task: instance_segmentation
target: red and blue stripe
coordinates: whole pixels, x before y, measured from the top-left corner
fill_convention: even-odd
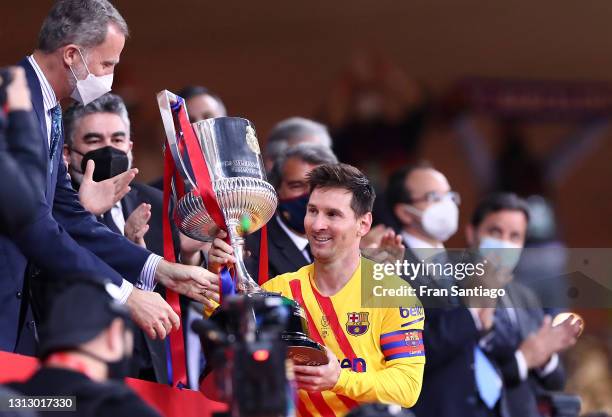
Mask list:
[[[381,349],[386,361],[402,358],[422,356],[425,356],[425,351],[423,343],[422,330],[400,330],[381,335],[380,341]],[[410,339],[409,335],[415,335]]]

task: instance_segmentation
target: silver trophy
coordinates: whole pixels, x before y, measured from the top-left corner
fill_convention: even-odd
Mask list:
[[[206,163],[214,192],[225,221],[236,261],[235,267],[237,292],[247,294],[262,291],[249,275],[245,266],[243,257],[244,235],[258,230],[271,219],[276,209],[278,201],[275,190],[267,181],[258,141],[253,126],[249,120],[235,117],[219,117],[205,120],[191,124],[194,130]],[[208,212],[200,195],[194,191],[198,189],[192,161],[185,145],[183,132],[177,117],[177,104],[181,103],[186,115],[185,100],[164,89],[157,96],[158,102],[170,149],[178,174],[172,181],[172,194],[174,202],[174,221],[183,234],[200,241],[211,241],[217,234],[218,228]],[[178,191],[184,189],[184,194]]]

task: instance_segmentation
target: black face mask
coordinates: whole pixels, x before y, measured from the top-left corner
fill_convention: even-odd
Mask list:
[[[279,213],[284,223],[290,228],[301,234],[305,234],[304,219],[306,215],[308,200],[309,202],[309,194],[305,194],[301,196],[289,199],[279,199],[278,208]]]
[[[130,372],[131,356],[124,355],[123,357],[116,361],[112,362],[106,362],[108,369],[108,378],[119,382],[123,382]]]
[[[107,366],[108,379],[114,381],[123,383],[125,378],[130,375],[132,356],[129,352],[124,352],[123,356],[119,359],[115,361],[109,362],[103,359],[96,354],[82,349],[77,349],[77,351],[90,357],[98,361],[105,363]],[[124,338],[124,342],[127,346],[127,334]]]
[[[126,153],[111,146],[106,146],[83,154],[73,149],[73,151],[82,155],[83,155],[81,166],[81,169],[84,174],[87,163],[90,159],[94,161],[95,165],[93,176],[94,181],[99,182],[113,177],[127,171],[129,164],[129,160]]]

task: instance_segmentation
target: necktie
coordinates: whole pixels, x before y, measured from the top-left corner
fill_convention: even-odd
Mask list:
[[[50,161],[49,166],[49,172],[52,173],[54,165],[54,159],[57,153],[58,144],[62,134],[62,119],[61,108],[59,104],[51,109],[51,129],[50,142],[49,157]]]
[[[476,385],[482,400],[489,409],[493,409],[501,395],[502,381],[495,368],[491,362],[477,345],[474,349],[474,361]]]
[[[310,246],[311,245],[307,244],[304,249],[304,251],[306,251],[308,255],[308,259],[306,259],[310,262],[313,262],[313,256],[311,251]]]

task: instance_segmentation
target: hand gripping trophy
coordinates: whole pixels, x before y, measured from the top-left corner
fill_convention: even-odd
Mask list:
[[[220,229],[226,229],[236,260],[233,279],[236,292],[251,298],[270,298],[272,302],[284,304],[290,311],[287,330],[281,335],[288,344],[289,355],[297,363],[314,365],[328,362],[323,347],[308,337],[308,327],[303,309],[294,301],[278,295],[264,292],[250,276],[244,264],[244,235],[256,231],[265,225],[273,216],[278,202],[275,190],[267,181],[256,133],[252,123],[244,118],[228,117],[213,118],[190,124],[183,98],[165,90],[157,94],[158,102],[172,160],[165,163],[173,163],[173,173],[164,179],[171,179],[171,196],[174,204],[173,219],[180,231],[191,238],[202,241],[211,241]],[[255,327],[240,325],[241,330]]]

